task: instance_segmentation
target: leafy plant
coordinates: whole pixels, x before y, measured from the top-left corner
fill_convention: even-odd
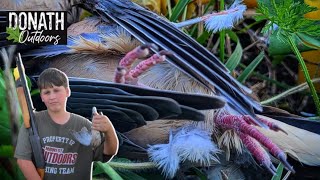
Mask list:
[[[238,78],[238,82],[239,80],[242,84],[244,82],[257,66],[262,60],[264,56],[264,52],[262,51],[250,64],[243,72]]]
[[[264,28],[265,31],[272,29],[274,25],[278,26],[280,30],[279,33],[283,34],[298,33],[304,33],[311,36],[319,36],[320,32],[320,28],[317,26],[319,25],[317,21],[311,20],[304,17],[306,13],[311,12],[318,9],[310,6],[299,1],[291,0],[273,0],[269,1],[265,0],[258,0],[258,11],[262,14],[258,16],[256,20],[267,19],[271,21]]]
[[[265,31],[272,30],[272,33],[277,33],[278,38],[289,43],[293,52],[294,52],[301,66],[307,83],[311,91],[312,96],[315,104],[318,116],[320,113],[320,102],[316,91],[311,79],[304,61],[295,43],[294,38],[296,34],[299,38],[304,35],[304,37],[313,36],[320,37],[320,30],[319,21],[312,20],[305,18],[305,14],[316,10],[316,8],[308,6],[302,2],[293,0],[273,0],[269,1],[265,0],[259,0],[258,3],[258,11],[262,15],[257,16],[257,20],[266,19],[270,21],[264,28]]]
[[[110,178],[110,179],[121,180],[119,179],[128,180],[142,180],[146,179],[142,176],[144,176],[143,171],[147,170],[154,169],[156,168],[155,164],[151,162],[148,162],[136,163],[124,158],[120,158],[114,157],[111,162],[105,163],[99,162],[95,162],[94,165],[93,177],[96,177],[100,175],[106,176]],[[162,175],[160,179],[163,179]]]
[[[95,162],[95,167],[96,165],[94,172],[93,170],[93,175],[95,175],[103,173],[107,174],[110,178],[110,179],[114,180],[118,179],[119,180],[123,180],[123,178],[109,165],[107,164],[109,163]]]
[[[10,124],[8,107],[6,101],[5,84],[2,71],[0,71],[0,115],[1,119],[0,124],[0,140],[1,144],[0,145],[7,145],[11,144],[11,143]]]
[[[9,115],[9,111],[6,99],[6,92],[5,94],[6,88],[5,83],[3,75],[3,72],[0,68],[0,118],[1,116],[0,123],[0,173],[2,178],[10,180],[11,179],[24,179],[24,178],[13,157],[14,148],[11,141],[11,132]]]

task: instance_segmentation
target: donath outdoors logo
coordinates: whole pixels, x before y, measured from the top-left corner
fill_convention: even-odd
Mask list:
[[[64,11],[0,11],[0,20],[1,24],[7,24],[4,26],[0,26],[1,30],[0,32],[5,32],[6,38],[7,41],[13,44],[21,43],[25,44],[40,45],[58,45],[67,44],[67,13]]]

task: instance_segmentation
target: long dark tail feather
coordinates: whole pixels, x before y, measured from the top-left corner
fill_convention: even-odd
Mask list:
[[[108,94],[129,96],[133,96],[135,94],[132,94],[118,88],[112,87],[99,86],[89,85],[70,85],[73,90],[77,92],[95,93],[102,94]]]
[[[181,113],[181,109],[179,108],[179,104],[171,99],[167,98],[158,97],[138,96],[123,96],[117,95],[103,94],[83,93],[77,92],[73,92],[70,98],[79,98],[86,97],[89,99],[107,99],[120,102],[135,102],[145,104],[153,107],[159,112],[161,112],[158,114],[162,114],[165,116],[161,118],[163,118],[171,116],[171,114],[179,114]]]
[[[293,114],[290,113],[284,110],[269,106],[263,106],[263,113],[257,113],[277,120],[278,120],[290,125],[294,126],[298,128],[306,130],[320,135],[320,118],[319,118],[316,120],[311,120],[305,117],[300,116]]]
[[[280,115],[264,114],[262,115],[281,121],[285,123],[296,127],[302,129],[315,133],[319,135],[320,135],[320,131],[319,126],[320,128],[320,122],[316,120],[310,120],[304,117],[293,117]]]
[[[169,117],[168,119],[186,119],[196,121],[201,121],[205,119],[205,115],[197,110],[193,108],[186,106],[182,106],[182,105],[180,106],[182,113],[177,116],[173,117]]]
[[[99,112],[103,112],[104,114],[110,110],[120,111],[126,114],[131,120],[131,122],[134,122],[138,124],[138,126],[141,126],[146,124],[145,120],[143,115],[136,111],[126,108],[124,108],[112,105],[105,105],[104,107],[100,107],[98,110]],[[68,107],[74,109],[82,109],[87,112],[90,112],[90,108],[92,111],[92,107],[98,107],[93,104],[85,104],[82,102],[86,102],[87,99],[83,98],[85,99],[80,98],[79,100],[83,103],[68,103]],[[90,117],[90,113],[88,113],[86,117]]]
[[[220,98],[213,96],[194,94],[189,94],[178,92],[149,89],[130,85],[114,83],[98,80],[83,78],[69,77],[69,85],[72,93],[67,102],[67,111],[79,114],[90,119],[92,107],[95,106],[100,111],[107,115],[113,123],[117,131],[122,132],[126,132],[138,127],[145,125],[147,121],[151,121],[159,119],[180,119],[196,121],[203,121],[205,116],[200,110],[220,108],[224,106],[224,101]],[[33,98],[36,110],[42,110],[46,108],[41,101],[40,95],[34,95]],[[36,83],[35,83],[39,76],[31,76],[30,78],[33,84],[33,88],[37,88]]]
[[[116,130],[120,132],[127,132],[131,130],[139,127],[136,122],[132,122],[132,119],[126,114],[121,111],[113,110],[109,110],[107,111],[101,111],[105,113],[104,114],[108,116]],[[78,108],[80,109],[73,109],[71,112],[78,114],[84,115],[85,117],[85,114],[89,114],[90,113],[90,109],[82,109]]]
[[[113,87],[114,88],[120,89],[128,93],[141,96],[156,96],[165,97],[173,99],[179,103],[179,104],[192,107],[196,109],[201,110],[216,109],[224,107],[225,103],[223,99],[217,96],[211,96],[198,94],[184,93],[174,91],[162,90],[142,88],[140,87],[130,85],[115,83],[104,81],[90,79],[82,78],[77,78],[69,77],[71,87],[76,85],[87,86],[94,86],[100,88],[108,87],[109,88]]]
[[[77,99],[70,99],[72,100],[68,101],[67,106],[68,107],[71,109],[75,109],[79,107],[83,107],[81,108],[88,107],[94,107],[94,106],[98,109],[103,109],[121,108],[130,109],[135,111],[141,114],[143,117],[145,121],[151,121],[159,119],[159,114],[156,110],[151,107],[144,104],[135,103],[125,102],[119,102],[107,100],[103,100],[103,102],[99,102],[102,100],[95,100],[85,101],[86,103],[84,104],[81,98],[79,102],[78,103]]]
[[[188,73],[194,76],[201,75],[200,79],[201,81],[201,77],[208,77],[208,76],[212,75],[213,79],[213,80],[207,78],[207,81],[211,81],[215,88],[219,90],[219,92],[220,92],[226,96],[229,96],[225,93],[228,93],[223,89],[225,89],[230,92],[232,92],[235,96],[235,101],[241,102],[241,99],[237,96],[235,95],[240,95],[242,98],[248,102],[251,101],[248,96],[244,94],[238,89],[234,86],[226,81],[224,85],[223,80],[223,78],[214,70],[203,64],[203,61],[197,60],[198,59],[191,54],[194,49],[192,48],[185,50],[186,47],[182,48],[178,46],[179,42],[177,43],[169,39],[164,36],[155,37],[156,33],[152,35],[145,31],[143,31],[144,29],[149,28],[151,31],[156,32],[156,30],[147,26],[144,22],[136,19],[133,21],[137,21],[141,24],[144,24],[146,27],[140,30],[144,35],[148,36],[155,41],[162,38],[163,40],[164,41],[169,42],[164,44],[162,41],[157,42],[158,44],[161,43],[163,44],[161,45],[167,49],[171,49],[176,51],[173,51],[177,54],[184,56],[185,57],[179,57],[177,58],[186,60],[185,64],[189,64],[187,68],[194,69],[195,70]],[[192,59],[194,61],[188,61],[188,59]],[[168,47],[171,45],[173,47]],[[206,86],[209,87],[210,89],[210,86]],[[228,73],[223,73],[226,74]]]

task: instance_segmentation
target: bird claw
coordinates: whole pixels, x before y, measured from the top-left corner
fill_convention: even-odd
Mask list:
[[[286,134],[287,135],[289,134],[283,129],[278,126],[279,125],[274,124],[274,125],[271,129],[275,131],[280,131]]]
[[[146,43],[142,45],[139,47],[143,50],[147,48],[147,49],[151,49],[158,50],[159,49],[158,46],[153,43]]]
[[[172,55],[174,54],[170,51],[166,50],[162,50],[158,53],[160,56],[167,55]]]
[[[259,118],[259,120],[263,122],[265,124],[272,130],[277,132],[280,131],[286,134],[287,135],[289,134],[277,124],[273,122],[271,122],[263,118]],[[250,116],[246,116],[246,119],[249,119],[247,118],[251,119],[251,118]]]
[[[165,50],[163,50],[153,55],[149,58],[140,62],[140,63],[133,68],[131,68],[131,66],[136,59],[146,57],[149,53],[149,49],[153,48],[154,49],[158,49],[158,48],[155,44],[151,43],[147,43],[147,44],[142,45],[128,53],[126,55],[120,62],[118,67],[117,67],[115,71],[114,82],[139,85],[138,81],[138,77],[143,73],[153,66],[159,63],[164,61],[166,57],[166,55],[172,55],[173,53],[169,51]],[[145,52],[148,51],[147,53]]]
[[[270,167],[275,174],[277,171],[276,167],[271,163]]]
[[[241,139],[243,143],[255,158],[273,174],[275,173],[275,168],[270,161],[267,153],[264,153],[264,149],[257,145],[252,138],[256,140],[260,144],[264,145],[269,152],[281,161],[287,170],[295,173],[293,168],[286,159],[285,153],[275,144],[267,137],[259,131],[253,126],[250,124],[253,124],[250,116],[243,116],[229,115],[225,112],[221,112],[223,113],[218,114],[215,119],[216,125],[224,129],[231,129],[235,130],[237,134],[239,134]],[[286,133],[286,132],[273,123],[270,122],[264,119],[260,118],[261,121],[267,125],[273,130],[277,131],[280,130]]]
[[[278,155],[277,159],[281,160],[280,161],[284,166],[286,170],[290,171],[294,174],[295,174],[295,170],[293,169],[293,165],[292,167],[286,159],[286,157],[284,153],[282,153]]]
[[[275,167],[272,163],[269,163],[263,162],[261,165],[265,167],[272,175],[276,175],[276,171],[277,171]]]
[[[131,67],[134,61],[135,61],[139,58],[141,58],[146,57],[149,53],[151,48],[155,49],[159,49],[158,48],[155,44],[151,43],[146,43],[134,49],[126,54],[125,57],[122,58],[119,63],[119,66],[124,67],[127,69],[131,69]]]
[[[124,84],[125,82],[125,76],[127,72],[126,68],[118,66],[115,71],[114,80],[113,80],[114,82]]]

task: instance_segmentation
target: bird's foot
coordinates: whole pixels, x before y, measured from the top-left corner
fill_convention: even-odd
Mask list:
[[[122,83],[139,85],[138,82],[138,77],[143,73],[153,66],[164,61],[166,57],[167,56],[165,55],[172,54],[167,51],[164,50],[157,53],[153,55],[147,59],[142,61],[134,67],[132,69],[132,64],[139,58],[141,58],[146,57],[149,53],[149,49],[152,48],[156,48],[154,44],[147,44],[138,47],[126,54],[126,56],[120,61],[119,65],[116,69],[115,73],[114,82],[118,83]]]
[[[244,115],[232,115],[222,112],[216,116],[215,121],[216,125],[223,129],[232,129],[236,131],[243,143],[250,152],[256,159],[259,163],[268,169],[272,174],[276,174],[276,169],[272,163],[270,158],[268,154],[265,150],[261,145],[262,145],[275,157],[281,161],[284,165],[286,169],[294,173],[295,173],[293,168],[286,159],[285,153],[275,144],[271,140],[271,139],[262,134],[258,129],[253,126],[254,122],[250,116]],[[277,131],[281,131],[286,132],[277,125],[266,120],[261,118],[258,118],[263,122],[272,130]]]
[[[158,49],[156,45],[151,43],[148,43],[137,47],[131,51],[126,54],[125,57],[122,58],[119,63],[119,66],[127,69],[131,69],[132,64],[139,58],[143,58],[147,56],[150,52],[150,48],[153,48]]]

